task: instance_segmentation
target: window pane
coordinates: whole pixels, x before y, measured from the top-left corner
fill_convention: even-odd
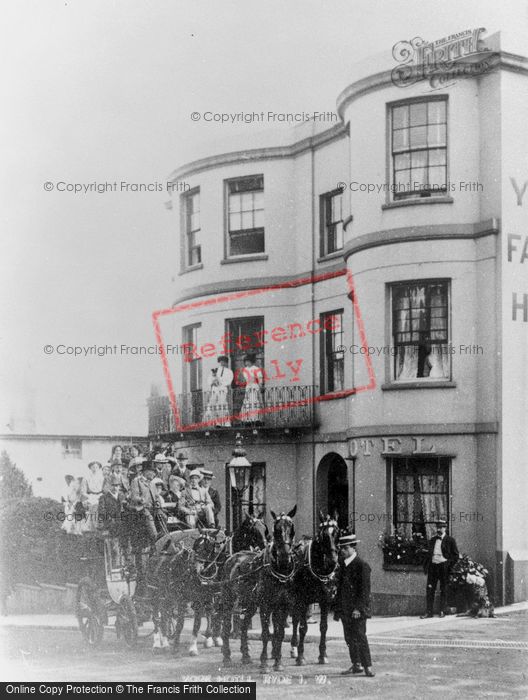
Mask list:
[[[258,191],[254,192],[254,205],[255,209],[263,209],[264,207],[264,192],[262,191]]]
[[[397,151],[405,149],[409,147],[409,129],[404,129],[395,131],[394,130],[393,137],[393,150]]]
[[[249,192],[246,192],[241,195],[241,211],[251,211],[253,208],[253,193]]]
[[[412,171],[412,187],[414,190],[418,190],[423,187],[427,184],[427,168],[414,168]]]
[[[264,231],[253,231],[250,233],[238,233],[231,236],[231,255],[238,255],[259,253],[264,251]]]
[[[428,103],[428,123],[438,123],[446,121],[446,100],[436,100]]]
[[[237,213],[233,214],[229,214],[229,230],[232,231],[240,230],[241,228],[241,215]]]
[[[429,152],[429,166],[443,165],[447,164],[446,163],[446,149],[431,149]]]
[[[426,167],[427,163],[427,151],[415,151],[411,153],[411,162],[413,168],[422,168]]]
[[[248,229],[252,229],[253,227],[253,212],[251,211],[245,211],[242,213],[241,220],[241,229],[243,230]]]
[[[419,127],[414,127],[410,129],[411,148],[423,147],[427,145],[427,129],[424,125]]]
[[[397,193],[399,191],[404,192],[404,187],[410,184],[410,170],[403,170],[395,173],[395,183],[396,187],[402,189],[397,189]]]
[[[407,105],[393,108],[393,128],[398,129],[409,126],[409,109]]]
[[[340,222],[336,224],[335,240],[335,249],[337,250],[343,248],[343,226],[342,222]]]
[[[426,124],[427,120],[426,116],[427,114],[427,103],[414,103],[410,105],[410,122],[411,126],[422,125]]]
[[[240,195],[236,194],[233,194],[229,196],[229,211],[231,212],[235,212],[240,211],[241,206],[240,205]]]
[[[404,154],[395,155],[394,160],[395,169],[397,170],[406,169],[410,168],[410,153],[402,153]]]
[[[254,227],[257,228],[263,228],[264,226],[264,211],[262,210],[258,210],[254,212]]]
[[[445,187],[446,183],[446,171],[445,166],[438,166],[429,168],[429,184],[437,190]]]
[[[446,145],[446,124],[435,124],[428,126],[428,145],[431,146]]]

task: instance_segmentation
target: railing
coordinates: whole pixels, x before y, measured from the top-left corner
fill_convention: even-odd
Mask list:
[[[222,391],[197,391],[175,396],[180,424],[183,430],[207,430],[216,428],[251,427],[280,428],[312,427],[314,421],[313,386],[270,386],[248,395],[244,388],[226,389]],[[167,395],[148,398],[149,426],[149,435],[159,435],[177,432],[175,417]]]

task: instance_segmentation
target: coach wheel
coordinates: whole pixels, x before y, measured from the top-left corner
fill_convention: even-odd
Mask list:
[[[131,647],[136,644],[138,636],[138,624],[136,611],[131,597],[127,595],[123,595],[119,601],[116,619],[116,629],[118,637],[122,637],[126,644]]]
[[[80,631],[84,641],[90,646],[96,647],[101,643],[104,631],[103,620],[102,605],[99,599],[97,588],[93,581],[89,578],[83,578],[78,585],[77,593],[76,614]]]

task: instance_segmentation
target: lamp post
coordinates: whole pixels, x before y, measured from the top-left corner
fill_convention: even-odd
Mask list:
[[[242,497],[244,493],[249,487],[249,475],[252,466],[246,456],[246,452],[242,445],[242,436],[237,433],[231,460],[227,463],[226,495],[229,505],[229,509],[228,518],[231,522],[231,531],[233,531],[240,525],[242,518]]]

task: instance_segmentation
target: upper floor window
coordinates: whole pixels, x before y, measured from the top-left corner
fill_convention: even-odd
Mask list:
[[[265,252],[264,227],[264,179],[262,175],[258,175],[234,180],[228,182],[228,239],[227,244],[228,256],[234,256],[256,254]]]
[[[62,440],[62,454],[65,459],[69,457],[81,459],[82,457],[82,440],[78,439],[73,439],[68,439]]]
[[[343,320],[343,310],[327,312],[321,315],[320,319],[321,335],[321,394],[341,391],[344,387],[344,343]]]
[[[183,196],[184,211],[185,239],[185,247],[186,265],[190,267],[201,263],[201,246],[199,242],[200,230],[200,191],[199,188],[189,192]]]
[[[321,240],[320,253],[322,257],[342,249],[343,247],[343,235],[342,190],[336,190],[322,195],[320,199],[321,213]]]
[[[445,194],[447,190],[447,99],[441,98],[395,105],[391,107],[392,186],[395,200],[410,198],[428,197],[434,194]]]
[[[202,358],[196,353],[189,351],[184,352],[183,358],[184,376],[184,392],[190,392],[201,391],[202,387]],[[182,331],[184,348],[196,348],[199,344],[198,334],[202,324],[194,324],[183,327]]]
[[[392,337],[394,353],[393,380],[406,381],[420,379],[429,379],[446,380],[450,378],[450,365],[448,319],[448,281],[429,280],[399,283],[392,286]]]

